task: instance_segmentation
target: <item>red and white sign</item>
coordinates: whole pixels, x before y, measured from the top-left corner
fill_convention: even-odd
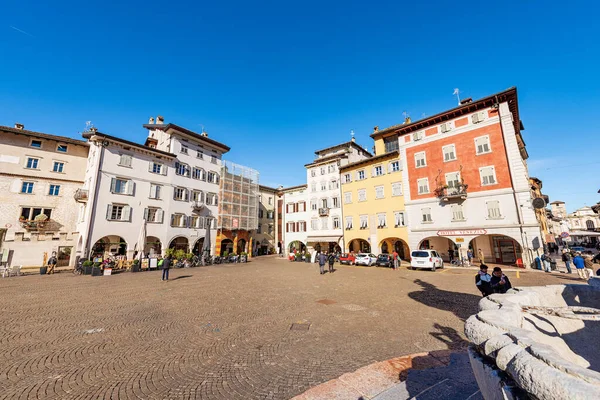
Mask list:
[[[441,230],[437,232],[438,237],[439,236],[471,236],[484,235],[488,232],[484,229],[471,229],[469,230]]]
[[[561,238],[568,238],[570,236],[568,232],[563,232],[560,234]]]

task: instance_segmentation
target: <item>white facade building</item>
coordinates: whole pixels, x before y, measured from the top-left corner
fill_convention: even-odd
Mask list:
[[[95,131],[84,134],[91,146],[83,190],[88,192],[87,201],[82,201],[78,228],[81,234],[77,248],[78,255],[82,257],[111,254],[123,255],[130,259],[139,251],[149,254],[164,254],[165,249],[171,247],[200,254],[207,231],[211,229],[210,248],[214,255],[216,236],[216,220],[218,209],[219,176],[221,157],[230,148],[213,140],[173,124],[163,124],[160,116],[155,123],[144,125],[150,132],[144,145],[131,142]],[[146,242],[143,250],[135,247],[144,221],[146,222]]]
[[[309,213],[307,245],[310,251],[341,251],[345,248],[343,237],[344,233],[342,209],[340,166],[372,157],[371,153],[355,143],[353,137],[351,141],[323,149],[315,152],[316,158],[312,163],[305,165],[307,172],[307,187],[309,199]]]
[[[16,124],[14,128],[0,126],[0,250],[8,250],[7,257],[12,251],[12,258],[1,261],[25,267],[38,267],[42,265],[44,253],[49,257],[53,252],[57,252],[58,266],[68,266],[74,263],[73,251],[78,237],[76,205],[74,195],[83,184],[88,153],[88,144],[83,141],[26,130],[22,124]]]
[[[306,249],[308,230],[308,221],[310,220],[308,208],[308,200],[307,185],[301,185],[284,189],[282,187],[280,191],[283,195],[282,229],[283,233],[284,250],[284,254],[290,254],[293,250],[302,251]]]

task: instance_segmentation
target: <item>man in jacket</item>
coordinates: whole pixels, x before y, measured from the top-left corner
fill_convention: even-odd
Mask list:
[[[393,268],[394,270],[398,270],[400,262],[399,259],[399,254],[398,254],[395,249],[394,252],[392,254],[393,264]]]
[[[572,258],[570,253],[566,250],[563,250],[562,256],[562,260],[565,264],[567,270],[570,275],[572,273],[571,266],[571,262]]]
[[[168,281],[169,275],[169,270],[171,266],[171,258],[170,256],[166,256],[168,257],[164,258],[162,266],[163,271],[162,276],[162,281]]]
[[[500,267],[495,267],[493,271],[492,276],[490,280],[490,285],[494,293],[506,293],[512,286],[508,277],[503,274]]]
[[[336,258],[334,253],[332,251],[328,256],[327,261],[328,259],[329,268],[329,272],[332,273],[334,272],[334,263]]]
[[[320,269],[320,273],[321,275],[325,273],[324,268],[324,266],[327,260],[327,257],[325,253],[323,252],[321,252],[318,256],[319,265]]]
[[[547,251],[543,255],[542,253],[541,260],[542,260],[545,272],[550,273],[551,271],[551,259]]]
[[[573,263],[575,266],[578,274],[581,279],[587,280],[587,275],[585,269],[585,264],[584,260],[581,255],[581,252],[577,252],[575,257],[573,259]]]
[[[485,264],[484,255],[482,249],[478,249],[478,256],[480,264]]]
[[[482,294],[484,298],[493,292],[490,285],[491,277],[488,273],[488,266],[484,264],[480,265],[480,272],[476,275],[475,280],[478,289]]]

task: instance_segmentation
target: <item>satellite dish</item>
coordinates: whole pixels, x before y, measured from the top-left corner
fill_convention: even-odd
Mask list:
[[[545,207],[546,205],[546,203],[544,199],[540,197],[533,199],[532,204],[535,209],[541,209]]]

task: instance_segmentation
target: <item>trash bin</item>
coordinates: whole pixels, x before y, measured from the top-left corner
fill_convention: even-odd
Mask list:
[[[45,275],[47,272],[47,267],[40,267],[40,275]]]
[[[549,263],[551,264],[551,269],[552,271],[556,271],[557,269],[557,264],[555,260],[553,260]]]

